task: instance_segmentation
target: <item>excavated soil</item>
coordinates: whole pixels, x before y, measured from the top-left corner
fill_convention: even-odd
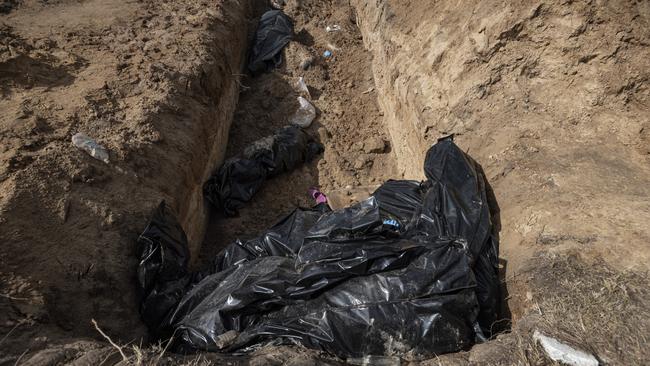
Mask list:
[[[295,38],[284,50],[284,63],[275,71],[254,77],[245,73],[245,58],[259,15],[269,8],[265,0],[137,1],[24,0],[0,2],[0,241],[0,365],[27,364],[338,364],[340,360],[301,347],[266,347],[245,358],[212,354],[184,357],[164,352],[164,345],[149,345],[145,328],[139,320],[135,279],[135,242],[152,209],[163,198],[173,207],[187,232],[196,269],[206,264],[219,250],[237,238],[252,238],[297,206],[312,205],[306,189],[316,185],[341,204],[347,204],[389,178],[422,178],[423,153],[441,136],[454,134],[457,144],[482,165],[500,207],[503,319],[494,327],[504,331],[487,342],[457,354],[442,355],[423,364],[551,364],[531,338],[535,329],[595,355],[602,364],[644,364],[650,355],[645,346],[650,329],[650,301],[648,271],[650,232],[650,44],[650,6],[647,2],[615,1],[544,2],[357,0],[288,0],[283,8],[295,23]],[[210,210],[201,197],[201,185],[224,159],[239,154],[250,143],[285,125],[297,106],[295,81],[304,76],[319,115],[307,131],[325,145],[324,155],[292,172],[270,179],[237,217],[227,218]],[[72,134],[86,132],[110,150],[110,164],[97,161],[70,144]],[[91,323],[91,319],[122,348],[124,358]],[[314,59],[307,71],[299,67],[308,56]],[[341,31],[325,31],[338,24]],[[334,56],[321,57],[328,48]]]

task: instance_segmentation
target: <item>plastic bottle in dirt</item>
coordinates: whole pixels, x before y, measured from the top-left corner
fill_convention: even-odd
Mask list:
[[[73,145],[82,150],[86,152],[91,156],[96,159],[108,164],[109,162],[109,153],[104,147],[88,136],[82,133],[78,133],[72,136],[72,141]]]
[[[298,90],[299,94],[304,97],[311,99],[311,95],[309,91],[308,87],[303,77],[299,77],[296,83],[296,87]]]
[[[306,128],[309,127],[316,116],[316,111],[314,106],[306,99],[299,95],[298,100],[300,105],[298,109],[292,117],[291,116],[290,123],[296,125],[302,128]]]

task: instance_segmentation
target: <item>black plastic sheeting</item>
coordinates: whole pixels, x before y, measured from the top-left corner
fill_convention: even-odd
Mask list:
[[[366,200],[342,210],[332,211],[323,204],[311,209],[298,208],[259,237],[246,241],[237,241],[223,250],[206,272],[190,274],[187,270],[187,244],[184,234],[163,203],[158,209],[139,241],[142,255],[139,270],[140,287],[143,293],[142,316],[153,333],[162,338],[174,335],[174,350],[181,352],[205,351],[246,352],[262,345],[299,344],[344,358],[380,355],[419,359],[460,350],[484,339],[497,316],[499,294],[498,271],[498,241],[491,218],[485,179],[478,165],[447,138],[440,141],[428,151],[424,168],[427,180],[422,182],[404,180],[386,182]]]
[[[286,14],[279,10],[272,10],[264,13],[260,19],[254,42],[250,52],[248,67],[253,74],[270,70],[281,65],[282,61],[282,49],[291,41],[293,34],[293,24]]]
[[[259,189],[265,180],[281,173],[291,171],[301,164],[310,161],[323,151],[323,147],[297,126],[287,126],[276,131],[274,135],[258,140],[246,149],[243,157],[228,159],[204,185],[204,195],[214,206],[222,210],[226,216],[233,216],[237,214],[237,210],[250,200]]]

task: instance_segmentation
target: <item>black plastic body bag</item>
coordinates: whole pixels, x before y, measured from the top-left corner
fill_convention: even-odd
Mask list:
[[[184,352],[201,351],[244,352],[264,344],[300,344],[344,358],[383,355],[419,359],[466,348],[482,338],[496,319],[498,307],[498,241],[492,225],[484,178],[478,165],[448,138],[440,141],[428,151],[425,164],[426,181],[387,181],[367,200],[341,210],[331,211],[322,205],[312,209],[299,208],[257,238],[232,243],[218,255],[212,267],[202,273],[188,274],[185,236],[178,233],[178,225],[162,205],[139,240],[142,251],[139,279],[144,298],[141,309],[143,318],[152,331],[161,338],[174,334],[176,351]]]
[[[291,40],[293,36],[293,25],[289,17],[280,10],[271,10],[264,13],[260,19],[256,33],[255,40],[250,53],[248,65],[249,70],[254,74],[266,71],[279,66],[282,61],[282,50]]]
[[[227,216],[234,216],[241,207],[252,198],[261,187],[265,180],[281,173],[290,171],[302,164],[310,161],[323,151],[323,146],[297,126],[287,126],[276,130],[274,134],[254,142],[245,150],[243,156],[229,159],[214,173],[204,185],[204,195],[212,205],[221,210]]]

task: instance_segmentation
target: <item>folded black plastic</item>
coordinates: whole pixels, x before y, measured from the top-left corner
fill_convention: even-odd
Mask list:
[[[345,358],[381,355],[419,359],[464,349],[483,338],[496,318],[499,295],[497,271],[498,243],[493,231],[486,193],[486,182],[479,166],[449,139],[443,139],[430,149],[425,162],[426,181],[388,181],[364,201],[341,210],[331,211],[321,205],[312,209],[299,208],[257,238],[232,243],[219,254],[210,268],[199,275],[188,273],[186,248],[185,237],[178,233],[180,227],[162,204],[140,239],[143,254],[139,270],[141,287],[145,295],[141,312],[148,325],[157,336],[175,334],[174,348],[181,352],[207,351],[244,352],[266,344],[299,344]],[[151,306],[160,297],[162,306]],[[168,255],[152,255],[147,253],[172,253]]]
[[[297,126],[288,126],[277,130],[274,135],[266,137],[251,144],[244,152],[244,156],[227,160],[210,178],[204,185],[204,195],[213,205],[222,210],[226,216],[232,216],[237,214],[237,210],[250,200],[260,188],[265,180],[281,173],[291,171],[301,164],[309,161],[322,152],[323,147]]]
[[[190,274],[187,270],[190,254],[188,249],[186,236],[181,226],[163,201],[154,212],[150,221],[143,233],[138,240],[138,250],[140,260],[137,273],[138,283],[138,288],[142,298],[140,311],[144,322],[153,332],[160,332],[159,327],[164,325],[166,316],[185,294],[186,288],[190,281]]]
[[[427,152],[424,168],[425,174],[432,186],[426,194],[417,219],[421,231],[431,235],[446,236],[462,240],[467,247],[478,284],[476,290],[480,306],[479,322],[484,333],[489,336],[493,323],[497,320],[499,308],[498,249],[498,240],[493,226],[486,185],[487,181],[479,164],[457,147],[451,138],[441,140]]]
[[[282,61],[282,56],[281,51],[292,38],[293,34],[293,24],[286,14],[279,10],[273,10],[265,12],[260,19],[256,33],[255,40],[250,53],[248,67],[251,72],[257,73],[269,70],[280,65]]]

